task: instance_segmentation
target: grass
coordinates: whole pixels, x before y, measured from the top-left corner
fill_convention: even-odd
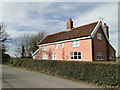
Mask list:
[[[116,60],[116,62],[120,63],[120,57],[117,57]]]

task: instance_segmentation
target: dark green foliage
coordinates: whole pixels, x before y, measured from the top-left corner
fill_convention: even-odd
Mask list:
[[[2,53],[2,63],[6,63],[10,60],[10,56],[8,54]]]
[[[63,77],[77,81],[83,81],[99,85],[107,86],[118,87],[118,64],[116,63],[112,63],[102,62],[104,63],[98,62],[80,62],[66,61],[44,60],[25,60],[21,59],[23,60],[11,60],[11,62],[10,63],[14,65],[12,66],[19,67],[25,68],[24,67],[31,70],[37,70],[42,72],[49,73],[53,75],[57,75],[58,76]]]

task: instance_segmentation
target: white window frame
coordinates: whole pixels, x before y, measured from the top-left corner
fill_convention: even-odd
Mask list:
[[[61,48],[64,48],[64,43],[61,43]]]
[[[70,59],[73,60],[82,60],[82,54],[81,52],[78,52],[77,53],[77,55],[73,54],[75,53],[76,53],[76,52],[70,52]],[[77,57],[77,59],[74,58],[74,56],[78,56]],[[81,58],[79,59],[78,57],[80,56]],[[78,53],[80,53],[80,54],[79,56]],[[71,58],[72,56],[73,58],[73,59]]]
[[[72,41],[72,47],[79,47],[79,40],[75,40],[77,41]]]
[[[100,34],[98,31],[97,36],[97,38],[98,40],[102,40],[101,32]]]
[[[56,53],[52,53],[52,60],[56,60]]]
[[[104,57],[103,52],[97,52],[97,60],[104,60]]]
[[[48,59],[48,54],[44,53],[43,55],[42,53],[42,59]]]
[[[47,45],[45,45],[44,47],[43,45],[43,50],[47,50]]]
[[[57,43],[56,45],[55,43],[55,49],[59,48],[58,47]]]

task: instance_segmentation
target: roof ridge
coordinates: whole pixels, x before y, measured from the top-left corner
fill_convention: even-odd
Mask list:
[[[65,32],[67,32],[65,30],[63,31],[58,32],[51,34],[46,35],[48,36],[60,33]]]
[[[95,21],[97,22],[93,22],[86,24],[76,27],[72,28],[74,29],[78,28],[89,25],[94,23],[98,23],[100,21]]]
[[[95,21],[97,22],[92,22],[87,24],[76,27],[72,28],[74,29],[78,28],[89,25],[94,23],[98,23],[100,21]],[[63,31],[58,32],[51,34],[46,35],[48,36],[60,33],[65,32],[67,31],[65,30]]]
[[[73,30],[69,30],[73,32],[69,33],[65,33],[68,31],[65,30],[51,34],[49,34],[38,44],[43,44],[57,41],[62,40],[73,38],[81,37],[85,36],[83,37],[90,35],[92,31],[93,31],[95,27],[99,22],[100,21],[96,21],[96,22],[89,23],[84,25],[82,25],[78,27],[73,28]],[[79,32],[81,31],[81,33],[80,34],[76,34]],[[91,27],[92,28],[87,28],[87,27]],[[74,30],[74,29],[78,29],[79,30]],[[86,29],[88,29],[87,31],[86,33]],[[85,30],[82,29],[83,27],[84,29]],[[53,36],[56,35],[55,37]],[[85,25],[85,29],[84,27]]]

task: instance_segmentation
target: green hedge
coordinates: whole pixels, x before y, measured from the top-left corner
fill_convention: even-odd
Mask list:
[[[118,64],[114,63],[110,63],[104,62],[105,63],[97,62],[82,62],[66,61],[62,61],[46,60],[24,60],[19,59],[15,60],[11,60],[9,63],[16,67],[20,67],[25,68],[32,70],[37,70],[39,71],[48,73],[62,77],[63,77],[77,81],[83,81],[99,85],[106,86],[118,87]]]

